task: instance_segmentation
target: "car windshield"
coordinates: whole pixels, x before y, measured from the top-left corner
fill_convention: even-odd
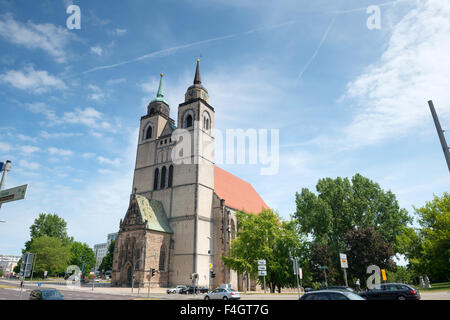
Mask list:
[[[350,292],[346,293],[345,293],[348,298],[352,300],[365,300],[365,299],[358,295],[354,293]]]
[[[43,291],[42,293],[44,298],[53,298],[57,297],[57,298],[61,297],[61,295],[58,291],[54,290],[56,291],[51,290],[53,291]]]
[[[233,289],[228,289],[228,291],[235,292],[237,291]]]

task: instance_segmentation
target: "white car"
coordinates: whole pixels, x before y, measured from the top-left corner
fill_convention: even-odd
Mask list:
[[[174,288],[171,288],[167,289],[167,294],[171,294],[180,293],[181,290],[186,288],[186,286],[182,285],[178,285]]]
[[[240,293],[230,288],[218,288],[213,291],[206,294],[204,298],[206,300],[236,300],[240,299]]]

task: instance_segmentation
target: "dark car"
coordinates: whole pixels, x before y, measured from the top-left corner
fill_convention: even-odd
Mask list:
[[[34,290],[30,293],[29,300],[64,300],[63,297],[58,290],[54,289],[38,289]]]
[[[360,296],[355,293],[345,290],[320,290],[318,291],[313,291],[305,293],[299,300],[365,300],[364,298]]]
[[[381,284],[379,288],[375,288],[364,292],[361,292],[360,295],[368,300],[420,300],[420,292],[416,289],[410,286],[405,284],[395,283],[389,283],[387,284]]]
[[[190,286],[186,288],[179,291],[181,292],[178,293],[183,294],[192,294],[196,293],[201,294],[210,292],[208,288],[203,286],[199,287],[194,286]]]
[[[342,290],[351,292],[355,293],[355,292],[351,287],[343,286],[330,286],[328,287],[327,287],[323,290]]]

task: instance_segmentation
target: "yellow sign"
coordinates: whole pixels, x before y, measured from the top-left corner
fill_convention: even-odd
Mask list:
[[[381,269],[381,272],[383,281],[386,281],[387,279],[386,274],[386,270],[385,269]]]
[[[213,266],[212,264],[209,264],[209,265],[210,270]]]

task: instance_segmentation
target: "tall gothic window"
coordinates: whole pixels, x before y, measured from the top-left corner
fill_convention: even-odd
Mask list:
[[[159,266],[159,271],[165,271],[165,264],[166,250],[166,246],[163,244],[160,249]]]
[[[146,132],[145,137],[145,139],[150,139],[152,136],[152,132],[153,130],[151,125],[149,125]]]
[[[192,122],[193,120],[191,115],[189,114],[186,119],[186,126],[187,128],[192,127]]]
[[[173,169],[174,169],[173,165],[170,165],[169,170],[168,182],[168,186],[169,188],[172,187],[173,177]]]
[[[161,171],[161,179],[160,188],[163,189],[165,188],[166,172],[166,167],[164,166]]]
[[[156,190],[158,189],[158,185],[159,173],[159,169],[157,168],[155,169],[154,180],[154,185],[153,189]]]

